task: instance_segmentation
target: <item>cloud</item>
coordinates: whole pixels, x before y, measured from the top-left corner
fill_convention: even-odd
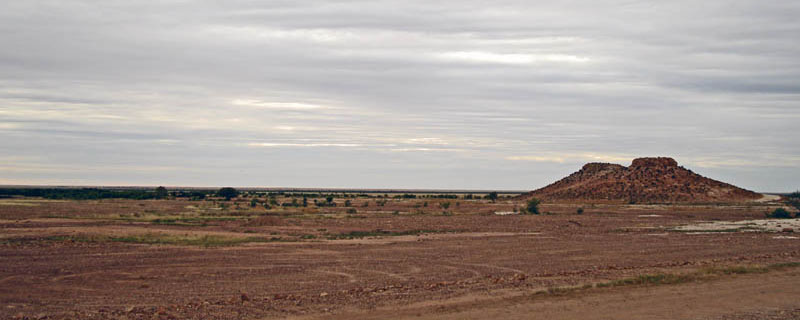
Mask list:
[[[352,147],[359,147],[363,146],[359,144],[345,143],[248,143],[247,146],[252,147],[345,147],[343,148]]]
[[[234,105],[242,106],[262,108],[267,109],[290,110],[305,110],[324,109],[329,107],[313,104],[302,103],[294,102],[267,102],[259,100],[253,99],[235,99],[230,102]]]
[[[639,154],[673,156],[680,162],[732,177],[750,189],[793,190],[800,179],[800,146],[790,138],[800,114],[800,46],[795,39],[800,30],[800,5],[795,1],[619,1],[615,0],[555,2],[497,1],[377,1],[317,2],[191,1],[59,2],[34,0],[0,2],[0,143],[2,151],[22,157],[4,162],[5,167],[24,168],[26,158],[36,158],[49,172],[22,171],[4,172],[6,181],[123,182],[212,185],[283,185],[373,187],[527,188],[546,184],[587,161],[626,163]],[[131,163],[143,166],[134,171],[91,171],[92,167],[123,168]],[[151,169],[188,166],[200,168],[202,173]]]
[[[534,155],[512,156],[505,157],[506,160],[517,161],[547,162],[564,163],[570,162],[572,163],[595,162],[628,163],[636,157],[632,156],[626,156],[590,153],[583,153],[577,154],[566,153],[562,154]]]
[[[506,64],[529,64],[545,62],[564,63],[581,63],[590,62],[589,58],[572,55],[560,54],[505,54],[489,52],[473,51],[460,51],[456,52],[447,52],[437,55],[446,60],[452,60],[472,62],[479,62]]]

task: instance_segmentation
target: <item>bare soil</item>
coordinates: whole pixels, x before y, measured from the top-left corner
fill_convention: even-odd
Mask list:
[[[208,201],[158,200],[51,201],[31,199],[2,199],[0,206],[0,318],[147,319],[250,319],[300,317],[323,318],[490,318],[533,318],[533,313],[547,319],[599,318],[685,318],[706,319],[797,318],[800,302],[796,298],[800,280],[797,270],[727,276],[713,281],[660,286],[597,288],[570,294],[536,295],[544,289],[596,284],[645,274],[682,273],[714,267],[800,262],[800,242],[793,233],[770,230],[730,230],[698,233],[678,231],[677,227],[717,221],[761,220],[773,207],[767,204],[721,205],[632,205],[544,204],[541,211],[548,215],[494,215],[524,205],[513,201],[393,199],[379,207],[374,199],[353,199],[357,213],[347,213],[349,207],[268,209],[247,206],[245,200],[222,204]],[[446,201],[453,203],[446,210],[438,203]]]

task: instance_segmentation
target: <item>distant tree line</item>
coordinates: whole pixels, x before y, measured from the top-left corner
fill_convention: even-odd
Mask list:
[[[171,195],[175,197],[185,197],[199,199],[205,198],[207,192],[201,191],[175,191],[170,193],[163,186],[152,190],[137,189],[121,190],[117,190],[94,188],[0,188],[0,197],[39,197],[47,199],[74,200],[87,200],[110,199],[116,198],[123,199],[145,200],[150,199],[164,199]]]

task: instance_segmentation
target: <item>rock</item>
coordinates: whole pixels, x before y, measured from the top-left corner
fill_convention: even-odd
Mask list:
[[[249,296],[245,293],[242,293],[240,298],[241,298],[242,301],[245,302],[250,300]]]
[[[618,164],[602,163],[588,163],[580,170],[556,182],[521,197],[533,197],[543,200],[608,200],[635,203],[725,202],[754,200],[761,198],[760,194],[702,176],[682,167],[672,158],[658,157],[634,159],[630,166],[626,167]]]
[[[631,167],[677,167],[678,165],[677,161],[671,158],[667,157],[651,157],[649,158],[637,158],[632,161]]]
[[[328,293],[326,292],[322,292],[321,294],[320,292],[320,297],[324,297],[328,296]]]

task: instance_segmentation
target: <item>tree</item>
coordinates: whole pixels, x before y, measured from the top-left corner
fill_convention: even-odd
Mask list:
[[[487,198],[493,202],[495,202],[498,198],[498,193],[496,192],[492,192],[487,195]]]
[[[219,189],[217,193],[218,196],[223,197],[227,200],[229,200],[238,196],[239,195],[239,191],[234,188],[230,187],[224,187],[220,189]]]
[[[529,214],[540,214],[539,209],[538,207],[541,201],[535,198],[531,198],[527,203],[526,209]]]
[[[155,198],[158,199],[163,199],[167,197],[168,197],[168,192],[166,188],[162,186],[159,186],[155,191]]]

